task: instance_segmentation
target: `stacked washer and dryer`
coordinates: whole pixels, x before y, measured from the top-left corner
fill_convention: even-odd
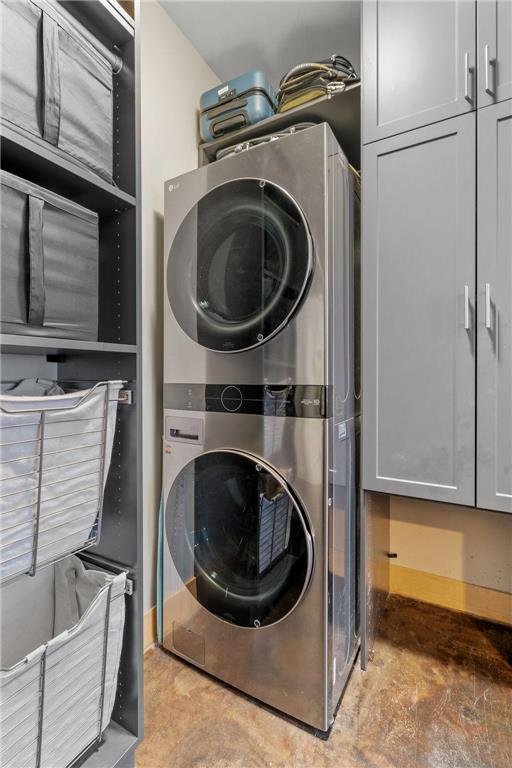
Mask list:
[[[209,673],[321,732],[329,730],[357,651],[356,560],[354,244],[356,235],[357,180],[328,125],[320,124],[181,175],[165,184],[165,262],[163,518],[163,646]]]

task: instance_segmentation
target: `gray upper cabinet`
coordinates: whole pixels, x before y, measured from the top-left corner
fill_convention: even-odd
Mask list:
[[[478,393],[477,424],[477,506],[512,513],[512,222],[512,99],[479,111],[478,118],[478,306],[478,336],[477,389]]]
[[[363,42],[362,73],[363,101],[363,142],[368,143],[471,111],[476,107],[476,8],[473,0],[418,1],[414,0],[367,0],[362,4]]]
[[[363,148],[363,402],[363,485],[365,489],[469,505],[475,503],[475,306],[475,116],[474,112],[372,144]]]
[[[512,97],[512,0],[479,0],[478,5],[478,107],[486,106]]]

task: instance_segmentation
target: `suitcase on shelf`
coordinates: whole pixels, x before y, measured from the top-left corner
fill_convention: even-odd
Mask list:
[[[121,60],[109,51],[86,30],[55,0],[1,0],[0,7],[2,18],[1,32],[2,66],[0,85],[2,121],[11,129],[55,150],[57,158],[61,157],[92,171],[109,183],[113,183],[113,73],[120,70]]]
[[[2,234],[2,256],[0,268],[1,293],[0,326],[2,333],[21,334],[88,340],[98,340],[98,215],[77,204],[6,172],[0,172],[0,214]]]
[[[218,86],[202,94],[200,101],[200,131],[203,141],[210,141],[223,135],[250,125],[260,122],[274,114],[275,94],[269,81],[261,70],[252,70]]]
[[[89,567],[77,557],[71,556],[37,574],[34,579],[27,578],[2,587],[2,622],[0,652],[0,763],[5,768],[51,768],[68,766],[94,744],[98,745],[111,717],[115,699],[125,619],[126,573],[112,574]]]

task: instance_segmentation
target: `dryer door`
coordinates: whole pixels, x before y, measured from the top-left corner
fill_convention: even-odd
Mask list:
[[[167,271],[167,290],[171,308],[182,329],[203,347],[219,352],[235,352],[256,347],[271,338],[284,327],[298,307],[306,291],[311,275],[313,262],[311,238],[303,213],[291,197],[281,188],[267,181],[246,178],[225,183],[209,191],[188,213],[177,232],[170,250]]]
[[[307,589],[313,564],[313,547],[305,516],[283,479],[267,465],[248,455],[234,451],[223,450],[205,453],[189,462],[176,478],[168,497],[165,518],[167,542],[175,568],[187,589],[204,608],[225,621],[244,627],[266,626],[277,622],[293,610]]]

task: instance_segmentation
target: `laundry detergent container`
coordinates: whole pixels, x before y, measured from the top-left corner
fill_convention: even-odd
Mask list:
[[[121,60],[98,41],[55,0],[1,0],[2,21],[1,32],[2,64],[0,86],[2,119],[9,128],[46,146],[56,156],[90,170],[109,183],[113,182],[113,71],[119,71]]]
[[[34,574],[39,567],[96,543],[100,536],[104,489],[110,464],[121,381],[100,382],[90,389],[59,395],[33,397],[0,394],[0,582],[25,573]]]
[[[36,335],[83,340],[98,340],[98,214],[36,185],[6,172],[0,172],[0,213],[2,237],[2,254],[0,270],[1,294],[1,329],[3,333]]]
[[[65,768],[98,741],[110,721],[114,704],[124,629],[126,573],[112,574],[91,568],[75,556],[71,556],[29,578],[2,587],[2,615],[0,657],[0,762],[3,768]]]

